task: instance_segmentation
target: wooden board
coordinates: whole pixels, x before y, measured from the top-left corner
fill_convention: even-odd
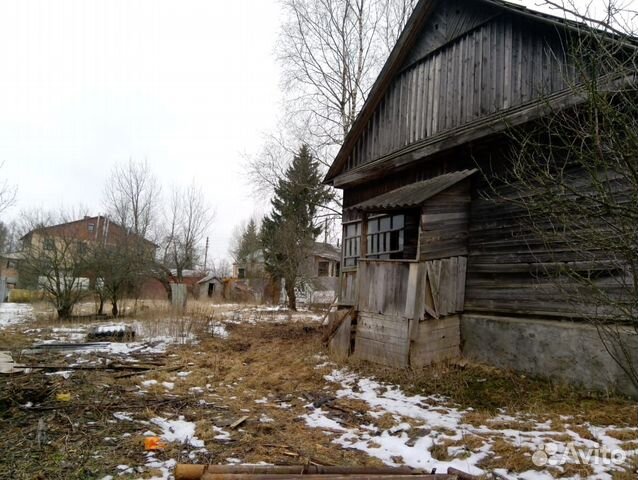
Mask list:
[[[350,353],[352,318],[350,314],[345,317],[329,342],[329,351],[338,359],[343,359],[348,357]],[[344,314],[340,310],[337,314]]]
[[[409,362],[409,320],[403,317],[376,314],[360,311],[358,316],[355,348],[353,356],[360,359],[395,367],[407,367]]]
[[[410,346],[410,365],[414,367],[426,366],[441,361],[458,357],[460,354],[460,317],[457,315],[456,315],[437,320],[433,319],[419,322]]]

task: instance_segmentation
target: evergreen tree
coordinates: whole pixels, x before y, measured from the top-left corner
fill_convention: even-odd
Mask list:
[[[272,212],[262,222],[261,237],[267,271],[275,278],[284,278],[289,309],[296,310],[296,302],[295,287],[301,266],[308,257],[315,239],[321,232],[321,228],[315,221],[319,207],[327,202],[331,195],[330,190],[323,184],[318,164],[313,158],[307,145],[302,145],[298,153],[276,186],[272,202]]]
[[[237,254],[237,258],[239,262],[247,262],[251,260],[254,255],[261,247],[259,235],[257,228],[256,222],[251,218],[245,229],[242,233]]]

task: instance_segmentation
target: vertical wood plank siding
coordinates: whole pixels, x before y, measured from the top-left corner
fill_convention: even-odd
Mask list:
[[[530,28],[525,19],[505,15],[501,15],[473,29],[406,68],[392,84],[353,150],[346,164],[347,171],[437,134],[471,123],[483,116],[506,110],[540,98],[544,94],[567,88],[565,55],[556,31],[551,28]]]

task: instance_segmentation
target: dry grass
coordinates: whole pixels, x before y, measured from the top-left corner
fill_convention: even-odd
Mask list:
[[[613,438],[623,441],[634,441],[638,440],[638,435],[635,430],[625,429],[620,430],[610,430],[606,432],[607,435]]]
[[[638,476],[638,455],[635,455],[628,458],[627,461],[622,470],[612,472],[612,480],[635,480]]]
[[[114,421],[112,413],[125,410],[137,420],[148,420],[155,417],[174,419],[180,415],[196,423],[196,435],[206,442],[208,455],[197,460],[223,462],[231,456],[252,463],[263,461],[285,464],[313,462],[329,465],[380,465],[379,461],[359,452],[337,448],[330,444],[331,436],[319,430],[307,428],[298,418],[311,400],[333,395],[332,391],[324,390],[325,382],[312,357],[321,351],[318,326],[301,324],[230,326],[233,334],[228,341],[206,335],[196,349],[190,346],[176,346],[164,358],[168,366],[184,365],[189,375],[181,378],[176,372],[159,371],[142,377],[118,378],[112,373],[100,371],[77,372],[67,380],[38,373],[0,379],[0,433],[8,444],[0,463],[0,478],[92,478],[102,474],[115,472],[118,464],[138,466],[146,463],[142,432],[150,427],[134,422]],[[352,418],[345,418],[343,423],[354,423],[356,415],[367,416],[363,403],[344,401],[334,405],[351,412]],[[187,460],[181,446],[172,444],[157,457]],[[38,421],[42,418],[46,423],[49,443],[38,447],[36,440]],[[56,403],[54,395],[63,391],[72,392],[73,400],[67,404]],[[141,380],[157,380],[159,384],[147,387],[143,397],[137,394]],[[250,418],[236,430],[231,430],[228,425],[246,414]],[[215,439],[220,434],[218,427],[231,434],[229,442]],[[172,391],[162,387],[161,382],[175,383]],[[20,408],[28,402],[39,405],[37,409]],[[254,403],[265,397],[268,403]],[[290,408],[278,408],[284,401]],[[199,404],[201,399],[207,402],[205,407]]]
[[[335,398],[338,386],[323,379],[331,367],[317,368],[317,354],[323,354],[320,327],[310,323],[226,324],[230,339],[216,338],[207,333],[210,320],[216,320],[221,309],[205,305],[193,304],[186,315],[175,316],[161,305],[138,310],[137,319],[146,326],[146,335],[161,335],[168,328],[173,336],[193,335],[201,339],[198,345],[176,345],[155,360],[191,373],[180,377],[178,371],[158,370],[128,378],[118,378],[110,371],[77,371],[69,380],[35,371],[29,375],[0,377],[0,436],[3,440],[3,454],[0,458],[0,478],[86,479],[115,473],[117,465],[141,466],[147,462],[142,445],[144,431],[155,427],[139,423],[157,417],[172,419],[182,416],[196,424],[196,436],[206,443],[207,453],[196,456],[194,461],[224,463],[228,457],[251,463],[264,462],[281,464],[318,463],[326,465],[379,465],[380,461],[360,452],[339,447],[331,443],[336,434],[309,428],[299,417],[308,411],[306,405],[314,402],[330,412],[331,417],[347,428],[370,424],[385,431],[406,420],[386,413],[378,418],[370,414],[369,406],[361,400]],[[622,440],[636,421],[635,403],[620,398],[600,396],[482,366],[449,364],[416,371],[395,371],[348,360],[350,368],[383,381],[396,383],[408,393],[447,395],[455,405],[475,408],[464,415],[463,422],[479,427],[531,430],[533,421],[494,421],[495,413],[528,414],[541,421],[551,420],[554,431],[564,431],[563,415],[569,416],[570,429],[589,439],[594,436],[581,424],[585,421],[619,427],[610,433]],[[530,451],[493,437],[492,453],[481,465],[485,469],[504,468],[517,473],[534,468]],[[468,433],[458,440],[445,438],[459,433],[441,428],[430,433],[438,438],[431,450],[436,459],[450,460],[450,448],[458,459],[484,448],[487,439]],[[0,347],[16,351],[33,343],[33,334],[26,334],[19,328],[9,328],[0,334]],[[61,323],[39,311],[37,321],[28,328],[41,328],[43,335],[53,327],[80,325],[76,322]],[[189,449],[181,445],[171,444],[157,459],[189,460]],[[47,442],[37,445],[38,422],[42,419],[47,427]],[[122,410],[132,415],[134,422],[114,420],[113,413]],[[74,361],[51,355],[30,359],[41,362]],[[54,399],[59,392],[70,392],[73,400],[66,405]],[[156,380],[159,384],[142,387],[147,393],[139,395],[142,380]],[[249,419],[235,430],[228,426],[245,415]],[[219,439],[220,429],[229,433],[229,440]],[[565,441],[567,436],[553,435],[554,441]],[[172,391],[163,386],[162,382],[174,383]],[[618,472],[614,480],[628,479]],[[30,401],[38,408],[23,408]],[[407,435],[414,435],[421,430],[414,428]],[[557,470],[555,476],[568,474]],[[578,473],[571,465],[568,472]],[[446,407],[438,403],[433,409]]]
[[[440,395],[449,397],[451,401],[463,408],[473,408],[474,412],[465,418],[471,425],[487,425],[486,421],[501,411],[528,414],[541,421],[553,420],[558,431],[562,431],[560,416],[570,417],[575,424],[588,422],[601,426],[629,427],[638,424],[638,409],[631,399],[600,393],[587,391],[541,378],[537,378],[472,363],[448,363],[417,369],[399,370],[372,365],[365,362],[349,360],[347,365],[363,374],[373,376],[385,382],[398,384],[408,393],[426,395]]]
[[[496,438],[491,446],[491,455],[478,462],[479,467],[490,471],[496,468],[504,468],[508,471],[518,472],[522,472],[530,470],[540,470],[533,463],[531,457],[533,452],[527,448],[514,445],[507,441],[501,438]]]

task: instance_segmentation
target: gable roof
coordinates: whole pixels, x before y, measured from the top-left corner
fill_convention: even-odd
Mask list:
[[[370,119],[374,114],[389,87],[400,72],[404,70],[407,64],[414,63],[410,56],[413,48],[435,12],[438,6],[443,4],[446,0],[420,0],[416,6],[397,42],[371,89],[361,110],[352,126],[325,177],[324,183],[332,183],[333,179],[341,173],[357,141],[364,131]],[[472,5],[481,3],[484,7],[501,13],[510,12],[516,15],[525,17],[541,23],[551,25],[563,30],[593,31],[594,29],[582,23],[535,11],[520,5],[501,0],[472,0]]]

